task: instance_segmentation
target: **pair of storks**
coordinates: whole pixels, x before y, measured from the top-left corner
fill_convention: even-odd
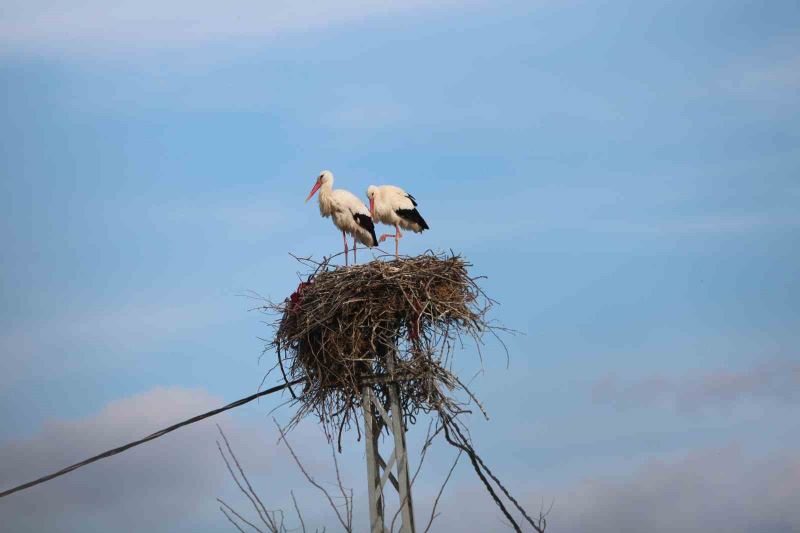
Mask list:
[[[306,201],[310,200],[319,190],[318,196],[320,212],[323,217],[331,217],[334,224],[342,233],[344,245],[345,264],[348,264],[348,245],[346,234],[350,234],[353,238],[354,261],[356,257],[357,241],[369,247],[376,246],[388,237],[395,238],[395,254],[399,258],[399,240],[402,236],[399,227],[419,233],[430,228],[417,209],[417,203],[414,197],[398,187],[388,185],[367,187],[367,195],[370,205],[369,209],[354,194],[342,189],[333,190],[333,174],[327,170],[320,173]],[[395,234],[382,234],[379,240],[376,235],[373,220],[395,227]]]

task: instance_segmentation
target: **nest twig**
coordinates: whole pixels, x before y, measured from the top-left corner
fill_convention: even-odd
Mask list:
[[[389,261],[380,260],[343,268],[305,258],[297,258],[311,272],[290,297],[279,303],[268,302],[264,309],[274,317],[274,336],[267,347],[278,354],[277,365],[286,381],[307,377],[306,389],[293,400],[299,405],[290,426],[312,412],[318,417],[328,435],[339,434],[353,423],[361,404],[361,387],[370,383],[379,400],[387,403],[386,381],[400,382],[404,420],[413,424],[419,411],[457,414],[464,409],[452,393],[465,387],[451,371],[453,347],[465,338],[473,339],[480,349],[483,333],[499,328],[487,322],[486,315],[493,303],[468,273],[469,264],[460,256],[429,254]]]

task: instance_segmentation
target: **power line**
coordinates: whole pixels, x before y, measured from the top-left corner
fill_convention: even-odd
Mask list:
[[[61,470],[7,490],[0,493],[0,498],[45,482],[97,461],[120,453],[139,445],[158,438],[180,428],[194,423],[250,402],[256,399],[285,389],[304,382],[306,378],[301,378],[294,381],[265,390],[241,399],[222,407],[194,417],[161,430],[141,439],[113,449],[72,465]]]

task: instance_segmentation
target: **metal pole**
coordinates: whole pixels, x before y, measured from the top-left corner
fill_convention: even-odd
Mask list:
[[[400,399],[400,387],[397,381],[388,384],[391,415],[392,429],[395,445],[394,453],[397,460],[397,471],[402,521],[401,533],[415,533],[413,506],[409,473],[409,464],[405,436],[405,428],[403,424],[403,414]],[[391,376],[395,380],[395,346],[386,346],[386,365]]]
[[[405,439],[405,432],[399,394],[399,384],[391,383],[389,387],[391,414],[395,446],[395,455],[397,459],[397,469],[402,521],[401,533],[415,533],[412,499],[408,465],[408,457]]]
[[[387,381],[371,381],[362,383],[362,403],[366,451],[368,486],[368,501],[370,512],[370,533],[385,533],[385,497],[382,490],[389,480],[400,496],[401,533],[415,533],[409,464],[398,377],[395,373],[395,346],[384,345],[379,348],[378,358],[385,358],[385,363],[388,374],[382,376]],[[383,425],[393,434],[394,448],[387,463],[380,455],[378,439]],[[374,393],[373,386],[381,382],[386,383],[389,406],[387,410]],[[392,469],[396,465],[397,476],[393,476]]]
[[[364,422],[368,485],[368,498],[371,533],[384,533],[385,526],[384,521],[382,496],[380,490],[380,475],[378,461],[379,456],[378,447],[379,425],[373,413],[370,385],[363,385],[362,390],[362,406]]]

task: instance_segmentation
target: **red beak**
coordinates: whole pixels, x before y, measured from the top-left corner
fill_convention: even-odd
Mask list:
[[[370,199],[370,207],[369,207],[371,215],[374,219],[374,197],[373,197],[371,198]]]
[[[305,201],[306,202],[311,199],[321,186],[321,181],[319,180],[318,179],[308,196]]]

